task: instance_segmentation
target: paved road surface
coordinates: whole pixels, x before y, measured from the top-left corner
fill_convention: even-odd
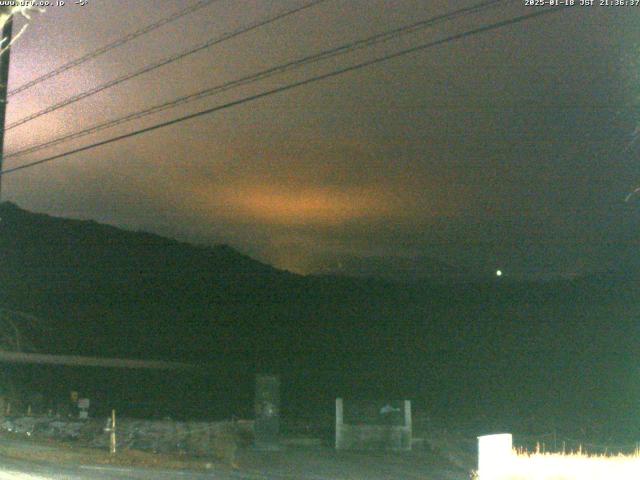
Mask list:
[[[0,480],[181,480],[337,480],[468,480],[469,476],[463,471],[450,468],[434,462],[432,456],[424,452],[405,454],[378,453],[378,454],[339,453],[329,448],[305,449],[300,448],[271,453],[247,451],[240,457],[241,469],[233,470],[228,467],[214,464],[211,470],[203,472],[151,469],[109,466],[57,465],[49,463],[13,459],[0,456]],[[49,448],[20,442],[25,449]]]
[[[257,471],[237,471],[217,469],[204,473],[172,470],[168,471],[106,466],[59,466],[0,458],[0,480],[113,480],[117,479],[128,480],[173,480],[177,479],[192,480],[295,480],[344,480],[348,479],[377,480],[467,480],[467,476],[460,472],[448,471],[443,470],[419,473],[414,473],[399,471],[393,468],[380,471],[373,476],[369,476],[370,472],[364,475],[353,476],[353,471],[335,475],[318,474],[310,471],[302,476],[293,473],[277,472],[261,473]]]

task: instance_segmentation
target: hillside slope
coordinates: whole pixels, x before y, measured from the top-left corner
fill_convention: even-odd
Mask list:
[[[634,414],[640,391],[636,361],[640,332],[640,294],[637,275],[604,275],[547,282],[512,282],[495,279],[479,282],[395,284],[377,280],[334,276],[299,276],[259,263],[226,246],[198,247],[144,233],[126,231],[93,222],[70,220],[29,213],[9,203],[0,205],[0,305],[41,317],[42,324],[26,332],[40,352],[190,361],[209,366],[209,379],[171,378],[158,374],[109,374],[108,381],[93,370],[74,372],[52,369],[44,376],[42,368],[19,368],[19,378],[53,389],[65,390],[77,382],[97,396],[117,396],[125,409],[146,398],[164,399],[173,406],[175,397],[189,391],[191,406],[228,402],[228,411],[251,404],[253,374],[268,371],[283,375],[283,397],[290,409],[308,409],[313,404],[330,413],[332,400],[338,395],[374,398],[410,398],[431,415],[481,420],[495,428],[510,428],[510,419],[539,419],[537,425],[561,421],[580,422],[587,418],[599,422],[615,417],[620,432],[639,424]]]

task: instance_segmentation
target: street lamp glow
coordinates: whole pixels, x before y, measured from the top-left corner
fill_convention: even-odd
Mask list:
[[[496,276],[499,277],[500,277],[504,274],[503,273],[501,270],[497,270],[496,272]]]

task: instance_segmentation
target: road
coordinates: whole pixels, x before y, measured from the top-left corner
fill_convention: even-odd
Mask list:
[[[460,472],[443,470],[419,473],[417,472],[399,471],[392,467],[380,470],[371,477],[369,472],[355,476],[353,471],[336,474],[320,474],[310,471],[301,476],[297,473],[273,472],[260,473],[256,471],[221,469],[215,468],[208,472],[203,473],[190,471],[146,469],[125,467],[99,466],[63,466],[30,462],[3,458],[0,457],[0,480],[164,480],[184,479],[189,480],[295,480],[344,480],[348,479],[389,480],[465,480],[469,477]]]
[[[36,465],[21,461],[0,459],[1,468],[0,475],[0,480],[113,480],[117,479],[126,480],[173,480],[177,479],[194,480],[295,480],[324,480],[363,479],[368,477],[354,477],[349,475],[336,477],[317,476],[311,473],[302,478],[296,475],[239,471],[213,471],[209,473],[203,473],[171,470],[165,471],[133,468],[90,466],[70,467]],[[469,478],[458,472],[449,471],[417,476],[418,475],[394,475],[389,472],[382,472],[370,480],[418,480],[465,480]]]
[[[60,465],[48,462],[17,459],[0,455],[0,480],[173,480],[177,479],[192,480],[396,480],[468,480],[469,475],[461,470],[457,470],[434,460],[433,456],[424,451],[405,454],[337,452],[330,448],[288,448],[279,452],[257,452],[249,450],[243,452],[239,459],[241,468],[237,470],[218,464],[211,464],[211,469],[204,471],[164,470],[134,467],[68,464]],[[17,442],[25,450],[53,450],[56,448]]]
[[[134,480],[174,480],[178,479],[193,480],[209,480],[213,479],[228,480],[272,480],[290,479],[293,477],[273,476],[267,476],[256,473],[217,469],[205,473],[189,471],[145,469],[141,468],[102,466],[64,466],[4,458],[0,456],[0,480]]]

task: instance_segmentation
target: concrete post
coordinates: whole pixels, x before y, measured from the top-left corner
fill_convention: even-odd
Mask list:
[[[409,400],[404,400],[404,421],[405,427],[412,428],[412,418],[411,401]]]
[[[404,445],[404,449],[412,450],[412,419],[411,400],[404,400],[404,423],[405,427],[408,431],[408,445]]]
[[[343,443],[342,439],[343,413],[343,398],[336,398],[336,424],[335,428],[336,428],[335,446],[336,450],[341,450]]]
[[[478,468],[479,480],[491,480],[500,478],[508,473],[511,466],[511,461],[513,453],[512,448],[512,434],[496,434],[478,437]]]
[[[278,376],[272,375],[256,375],[255,411],[256,415],[255,424],[255,447],[259,450],[276,450],[280,449],[279,440],[280,408],[280,381]]]

